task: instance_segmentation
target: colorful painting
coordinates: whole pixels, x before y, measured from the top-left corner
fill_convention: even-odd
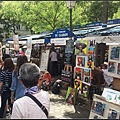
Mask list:
[[[81,39],[83,40],[77,40],[75,44],[75,55],[78,55],[83,56],[88,54],[88,40]]]
[[[117,119],[118,112],[117,111],[110,108],[108,112],[108,119]]]
[[[89,85],[91,84],[91,69],[89,68],[84,68],[84,74],[83,83]]]
[[[108,72],[116,73],[116,70],[115,72],[116,68],[116,62],[113,62],[109,61],[108,64]]]
[[[76,56],[76,67],[85,67],[86,65],[86,58],[83,56]]]
[[[74,90],[75,88],[78,92],[81,91],[82,89],[82,81],[77,79],[75,79],[74,82]],[[80,92],[80,93],[81,93],[82,92]]]
[[[95,101],[92,102],[91,110],[96,113],[100,115],[104,116],[105,108],[106,108],[106,104],[101,102]]]
[[[76,100],[76,96],[77,90],[71,87],[68,87],[68,89],[66,95],[66,101],[71,104],[75,104]]]
[[[111,47],[110,55],[110,59],[115,60],[119,60],[120,47]]]

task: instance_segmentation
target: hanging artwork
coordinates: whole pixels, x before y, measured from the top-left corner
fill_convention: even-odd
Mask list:
[[[75,55],[83,56],[88,54],[88,40],[77,40],[75,44]]]
[[[86,67],[87,57],[88,56],[76,56],[76,67]]]
[[[91,83],[91,69],[89,68],[84,68],[84,74],[83,83],[89,85],[90,87]]]

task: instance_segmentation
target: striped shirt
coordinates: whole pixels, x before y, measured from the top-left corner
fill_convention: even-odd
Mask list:
[[[11,87],[12,77],[12,72],[8,72],[6,69],[6,71],[2,71],[0,77],[0,82],[3,82],[2,88],[2,92],[5,92],[11,89],[8,89]]]

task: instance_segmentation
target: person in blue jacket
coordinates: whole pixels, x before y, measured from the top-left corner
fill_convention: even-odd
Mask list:
[[[15,70],[12,72],[12,83],[10,88],[11,92],[11,101],[13,104],[14,100],[15,100],[20,98],[24,96],[24,93],[25,87],[23,86],[18,78],[19,74],[19,70],[22,64],[23,65],[25,63],[29,62],[28,61],[27,57],[24,55],[23,56],[19,56],[17,59],[17,62]]]

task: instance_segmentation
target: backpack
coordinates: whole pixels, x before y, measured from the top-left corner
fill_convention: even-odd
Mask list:
[[[59,82],[55,82],[53,85],[52,89],[52,93],[55,94],[59,94],[60,92],[61,84]]]

